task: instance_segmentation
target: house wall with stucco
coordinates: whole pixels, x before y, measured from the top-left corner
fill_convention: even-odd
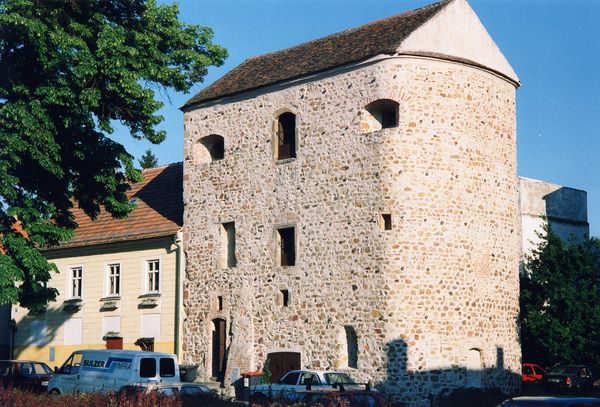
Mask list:
[[[546,222],[553,231],[558,234],[564,242],[581,242],[589,233],[589,225],[587,217],[587,193],[582,190],[524,177],[519,177],[520,202],[522,221],[523,238],[522,245],[524,255],[531,254],[532,250],[541,242],[540,234],[543,234],[543,226]]]
[[[123,349],[141,349],[134,344],[139,337],[154,337],[154,351],[179,353],[176,348],[176,299],[177,247],[174,236],[161,238],[143,239],[82,247],[50,249],[43,251],[48,260],[56,265],[58,273],[53,272],[49,285],[58,291],[56,301],[49,303],[45,314],[31,315],[26,309],[15,304],[12,308],[12,317],[16,322],[14,358],[40,361],[52,366],[60,366],[73,351],[80,349],[107,349],[105,333],[112,331],[123,339]],[[147,261],[158,261],[160,265],[159,290],[150,292],[147,285]],[[118,295],[110,295],[109,290],[108,266],[112,264],[120,264],[120,291]],[[82,297],[75,298],[72,291],[71,270],[75,267],[82,267]]]

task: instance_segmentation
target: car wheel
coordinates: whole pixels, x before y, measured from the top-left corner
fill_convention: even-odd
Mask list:
[[[61,394],[61,393],[58,389],[55,388],[53,389],[49,392],[51,395],[57,396]]]

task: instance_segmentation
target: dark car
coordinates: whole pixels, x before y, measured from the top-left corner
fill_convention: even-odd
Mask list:
[[[334,389],[303,390],[297,392],[297,401],[308,406],[312,405],[329,406],[342,406],[365,407],[385,407],[389,406],[388,402],[379,392],[371,390],[359,390],[355,389],[349,390],[342,389]]]
[[[12,387],[39,392],[46,392],[49,380],[53,374],[52,370],[44,363],[32,361],[10,360],[0,360],[0,385],[3,387]]]
[[[183,398],[207,394],[211,394],[212,392],[207,386],[198,383],[180,382],[171,382],[169,383],[148,383],[123,386],[117,393],[117,395],[125,394],[130,395],[141,393],[150,393],[155,392],[162,396],[179,396]]]
[[[576,397],[516,397],[503,402],[499,407],[543,407],[547,406],[550,407],[554,406],[573,407],[600,406],[600,398]]]
[[[549,391],[590,390],[593,388],[594,379],[590,367],[585,365],[560,365],[553,368],[543,379],[544,387]]]

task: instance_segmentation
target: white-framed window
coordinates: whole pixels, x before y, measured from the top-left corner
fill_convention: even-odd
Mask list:
[[[160,259],[148,259],[145,263],[145,293],[158,293],[160,290]]]
[[[82,299],[83,289],[83,266],[74,266],[69,268],[69,280],[70,286],[69,290],[70,298],[78,299]]]
[[[113,262],[106,265],[106,278],[107,276],[106,295],[108,296],[121,296],[121,264],[117,262]]]

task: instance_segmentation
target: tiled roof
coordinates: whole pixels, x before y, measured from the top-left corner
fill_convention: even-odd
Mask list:
[[[396,50],[403,40],[453,0],[446,0],[390,17],[289,48],[248,59],[187,101],[183,108],[199,103],[269,85],[366,59],[377,55],[394,54]]]
[[[103,210],[94,222],[80,209],[73,210],[75,219],[79,226],[72,240],[61,243],[60,247],[69,247],[80,246],[173,235],[181,228],[183,215],[183,184],[182,180],[183,168],[182,162],[169,165],[143,170],[144,181],[136,184],[132,184],[128,195],[130,199],[135,200],[137,207],[124,219],[115,219]]]

